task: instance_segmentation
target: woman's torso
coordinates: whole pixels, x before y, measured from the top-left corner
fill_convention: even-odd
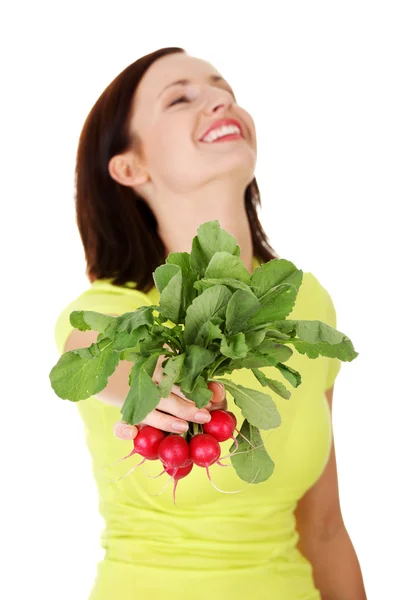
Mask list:
[[[148,461],[128,476],[115,483],[109,483],[108,479],[116,480],[142,459],[135,455],[108,469],[100,470],[131,451],[132,443],[118,439],[113,433],[113,426],[121,417],[119,408],[102,402],[93,397],[75,404],[83,421],[94,474],[99,494],[99,509],[106,523],[101,535],[101,543],[105,551],[104,560],[99,563],[97,577],[89,600],[156,598],[160,600],[187,598],[200,599],[207,598],[211,591],[233,600],[241,598],[245,592],[274,600],[316,599],[321,598],[313,583],[311,565],[296,548],[298,540],[294,510],[298,501],[322,474],[329,457],[332,440],[330,412],[324,392],[333,360],[322,357],[311,359],[295,351],[286,364],[301,372],[302,384],[296,389],[292,388],[276,368],[260,368],[266,375],[285,384],[291,391],[291,398],[286,400],[261,385],[249,369],[241,369],[223,377],[246,387],[254,388],[270,395],[278,407],[282,422],[278,428],[261,432],[266,450],[275,464],[271,477],[263,483],[247,484],[239,478],[232,467],[211,466],[210,473],[217,486],[225,491],[244,490],[234,494],[223,494],[215,490],[208,480],[205,470],[195,466],[189,476],[178,483],[176,507],[172,500],[172,484],[161,495],[157,495],[168,480],[168,474],[153,480],[146,475],[158,475],[162,468],[159,461]],[[311,273],[304,273],[296,304],[288,319],[317,319],[328,323],[332,313],[325,306],[326,292]],[[158,304],[159,294],[154,287],[149,293],[135,299],[134,310],[146,300],[148,304]],[[239,430],[244,418],[228,393],[229,408],[236,414]],[[103,281],[92,284],[92,295],[98,287],[103,295],[108,290]],[[232,441],[221,443],[221,456],[228,455]],[[120,313],[126,312],[126,301]]]

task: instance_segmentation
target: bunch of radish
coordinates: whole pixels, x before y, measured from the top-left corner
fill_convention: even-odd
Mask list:
[[[193,433],[191,429],[185,434],[170,434],[148,425],[141,428],[133,441],[134,448],[128,455],[118,460],[115,464],[135,454],[141,455],[144,459],[116,481],[125,477],[148,460],[160,460],[164,468],[156,478],[166,473],[171,477],[161,492],[174,480],[173,495],[174,505],[176,500],[176,490],[179,480],[189,475],[194,465],[205,468],[211,484],[219,491],[223,492],[212,481],[209,471],[209,467],[216,463],[224,467],[229,466],[220,462],[221,449],[220,443],[232,438],[238,450],[238,443],[234,435],[235,430],[240,433],[236,428],[237,421],[235,415],[231,411],[215,410],[211,413],[211,420],[201,426],[203,432]],[[235,451],[224,458],[228,458],[233,455]],[[237,493],[233,491],[223,493]]]

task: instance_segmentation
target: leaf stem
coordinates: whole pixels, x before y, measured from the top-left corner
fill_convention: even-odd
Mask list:
[[[212,379],[210,378],[214,376],[214,374],[222,363],[223,362],[227,359],[229,358],[224,355],[222,355],[221,358],[217,359],[214,363],[214,365],[210,372],[209,373],[208,379]]]

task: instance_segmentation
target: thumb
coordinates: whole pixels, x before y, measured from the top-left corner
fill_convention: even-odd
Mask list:
[[[132,440],[137,436],[138,430],[136,426],[128,424],[122,421],[119,421],[114,426],[114,433],[119,439],[126,440]]]

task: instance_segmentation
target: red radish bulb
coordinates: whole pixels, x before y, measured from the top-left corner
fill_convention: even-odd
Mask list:
[[[198,434],[191,438],[189,445],[190,457],[197,466],[206,468],[207,476],[211,483],[216,487],[210,476],[209,467],[210,466],[218,461],[221,453],[221,449],[217,440],[209,434],[204,433],[202,434]]]
[[[133,441],[134,445],[134,451],[149,460],[158,460],[158,451],[160,443],[167,436],[166,432],[148,425],[146,425],[139,430]]]
[[[206,469],[213,464],[218,461],[221,451],[218,441],[213,436],[204,433],[195,435],[189,442],[190,457],[193,461],[193,463],[201,467],[205,467]]]
[[[197,434],[190,440],[189,444],[190,456],[194,463],[198,466],[206,468],[207,476],[214,488],[223,493],[236,493],[243,490],[229,491],[225,491],[218,488],[212,480],[209,472],[209,468],[212,464],[217,463],[219,464],[219,460],[221,449],[217,440],[212,436],[208,434]]]
[[[133,441],[133,450],[126,456],[121,458],[111,465],[107,465],[110,467],[135,454],[139,454],[145,458],[123,476],[116,480],[117,481],[125,477],[138,467],[142,465],[146,460],[158,460],[158,449],[160,444],[166,436],[166,432],[151,426],[146,425],[139,430]],[[103,467],[102,470],[107,467]]]
[[[223,442],[229,439],[234,439],[233,434],[235,427],[232,417],[228,413],[227,411],[221,410],[215,410],[210,413],[212,419],[208,422],[203,424],[203,430],[205,434],[209,434],[213,436],[218,442]]]
[[[237,423],[237,419],[234,413],[230,411],[226,411],[232,418],[234,422],[234,426],[236,429]]]
[[[180,468],[189,458],[189,446],[186,440],[181,436],[177,434],[172,434],[164,438],[159,445],[158,450],[158,457],[166,468]]]

